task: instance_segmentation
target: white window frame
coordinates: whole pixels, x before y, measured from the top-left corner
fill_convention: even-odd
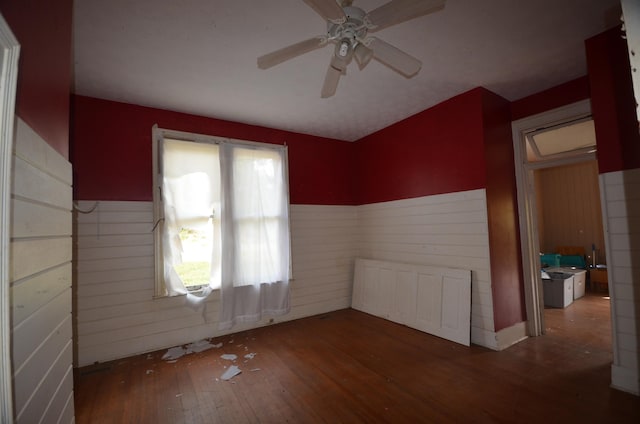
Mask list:
[[[11,325],[10,282],[9,268],[10,262],[9,252],[10,240],[10,232],[12,164],[14,136],[15,104],[18,74],[18,64],[20,52],[20,45],[11,30],[4,18],[0,13],[0,76],[1,80],[0,85],[0,344],[0,423],[13,423],[13,378],[11,362]]]
[[[155,283],[154,298],[164,298],[168,296],[164,280],[162,245],[162,235],[164,220],[164,208],[162,196],[162,182],[163,178],[160,167],[160,144],[164,138],[191,142],[213,144],[231,143],[239,146],[279,149],[286,147],[286,142],[283,145],[235,139],[224,137],[186,132],[160,128],[157,124],[152,127],[152,158],[153,185],[154,259],[154,275]],[[284,163],[285,177],[287,181],[287,196],[289,196],[289,178],[288,155],[284,155]],[[290,201],[288,207],[290,208]]]

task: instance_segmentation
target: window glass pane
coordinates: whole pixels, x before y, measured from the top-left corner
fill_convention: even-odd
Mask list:
[[[594,123],[592,119],[580,122],[543,130],[534,133],[528,136],[527,150],[528,158],[530,162],[551,156],[583,150],[587,150],[596,146]]]
[[[234,198],[236,210],[236,217],[277,216],[281,214],[282,194],[282,160],[279,152],[270,150],[262,150],[234,148],[233,163]]]
[[[220,208],[220,177],[218,151],[217,145],[170,140],[165,140],[163,144],[163,164],[165,208],[165,217],[170,217],[166,223],[174,253],[171,257],[173,268],[186,288],[210,284],[214,245],[219,245],[219,223],[216,227]]]
[[[234,285],[254,284],[258,282],[282,281],[281,255],[282,235],[281,227],[283,216],[283,196],[285,195],[283,175],[283,160],[280,152],[271,150],[262,150],[243,148],[234,148],[233,160],[234,230],[237,240]]]

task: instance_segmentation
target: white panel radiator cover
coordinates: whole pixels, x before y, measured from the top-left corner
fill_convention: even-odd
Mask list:
[[[355,266],[352,308],[468,346],[470,345],[471,307],[471,270],[465,270],[364,259],[356,259]]]

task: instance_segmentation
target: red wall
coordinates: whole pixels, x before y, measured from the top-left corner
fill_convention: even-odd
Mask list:
[[[511,129],[511,115],[510,102],[487,90],[483,90],[483,133],[486,180],[487,214],[488,223],[495,332],[526,320],[523,282],[516,181],[515,174],[514,152]]]
[[[350,143],[131,105],[77,96],[73,98],[73,121],[72,147],[77,199],[151,200],[151,126],[156,123],[163,128],[275,143],[289,144],[291,199],[293,204],[362,204],[485,188],[487,199],[495,330],[501,330],[526,319],[522,282],[518,217],[511,131],[511,120],[542,112],[587,98],[594,85],[591,76],[577,79],[512,103],[482,88],[471,90],[355,142]],[[610,69],[598,61],[600,68]]]
[[[162,128],[274,143],[286,142],[289,148],[290,183],[291,203],[296,204],[362,204],[483,188],[487,189],[490,246],[496,331],[524,320],[514,168],[510,126],[510,103],[481,87],[460,95],[353,143],[345,142],[138,106],[79,96],[72,97],[72,160],[74,164],[76,199],[91,200],[152,200],[152,159],[151,128],[156,123]]]
[[[358,203],[361,204],[485,188],[487,196],[490,252],[495,327],[496,331],[526,320],[521,269],[519,227],[511,126],[511,106],[509,102],[483,88],[477,88],[448,100],[436,106],[366,137],[356,142]]]
[[[157,124],[161,128],[278,144],[287,144],[289,152],[290,195],[292,204],[354,204],[353,181],[351,172],[354,151],[352,143],[185,114],[80,96],[72,96],[72,161],[74,165],[74,198],[82,200],[130,200],[147,201],[152,200],[152,148],[151,137],[152,125]]]
[[[603,173],[631,169],[640,168],[640,137],[635,109],[635,101],[626,41],[622,37],[621,28],[615,28],[586,40],[587,58],[591,96],[592,112],[594,119],[597,143],[599,173]]]
[[[16,103],[16,112],[32,129],[67,159],[69,154],[69,103],[71,76],[71,66],[72,0],[0,0],[0,10],[8,23],[21,46]]]
[[[511,103],[511,118],[513,121],[540,113],[583,100],[590,98],[589,78],[584,76],[565,83],[515,101]]]
[[[485,187],[485,165],[483,160],[482,105],[482,89],[476,89],[455,97],[361,139],[356,142],[357,170],[355,174],[357,203],[363,204],[469,190]]]

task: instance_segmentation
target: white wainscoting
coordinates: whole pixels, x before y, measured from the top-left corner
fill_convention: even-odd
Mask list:
[[[472,273],[472,343],[493,347],[495,339],[489,267],[486,201],[484,189],[464,192],[359,206],[291,205],[291,214],[293,276],[290,314],[275,319],[280,322],[350,307],[354,262],[356,257],[443,267],[470,269]],[[153,270],[152,203],[100,201],[96,210],[89,214],[77,214],[76,246],[77,318],[77,365],[82,366],[165,348],[227,333],[217,330],[219,296],[216,291],[207,301],[204,315],[185,306],[183,297],[153,299]],[[95,201],[81,201],[78,206],[86,211],[95,205]],[[255,325],[238,325],[231,332],[268,324],[262,322]]]
[[[162,349],[228,333],[218,331],[218,314],[219,292],[214,292],[207,301],[205,312],[192,310],[184,304],[184,297],[154,298],[152,212],[152,202],[126,202],[100,201],[93,212],[86,214],[76,213],[77,230],[75,240],[77,251],[76,262],[78,367],[150,351]],[[291,302],[293,311],[275,321],[284,321],[346,308],[350,305],[357,230],[357,214],[356,207],[291,205],[291,220],[293,275]],[[95,201],[81,201],[78,206],[83,210],[89,210],[95,205]],[[232,332],[268,324],[261,322],[253,325],[237,325]]]
[[[485,189],[370,204],[358,207],[360,231],[358,257],[394,262],[415,264],[449,268],[471,269],[472,274],[472,284],[471,339],[472,343],[496,349],[496,336],[494,327],[490,269],[487,211]]]
[[[74,421],[72,357],[72,265],[72,165],[47,144],[23,120],[17,119],[16,143],[13,161],[12,209],[10,259],[12,330],[12,351],[16,423],[60,422],[69,423]]]
[[[352,304],[352,308],[401,324],[417,329],[436,336],[468,346],[470,345],[471,274],[468,270],[399,263],[364,259],[356,259]]]
[[[640,169],[633,170],[613,172],[600,175],[600,182],[605,233],[609,289],[612,296],[612,319],[614,350],[614,362],[612,366],[612,386],[640,396],[640,348],[638,344],[640,337],[639,316],[640,312],[640,293],[638,289],[640,282]]]

